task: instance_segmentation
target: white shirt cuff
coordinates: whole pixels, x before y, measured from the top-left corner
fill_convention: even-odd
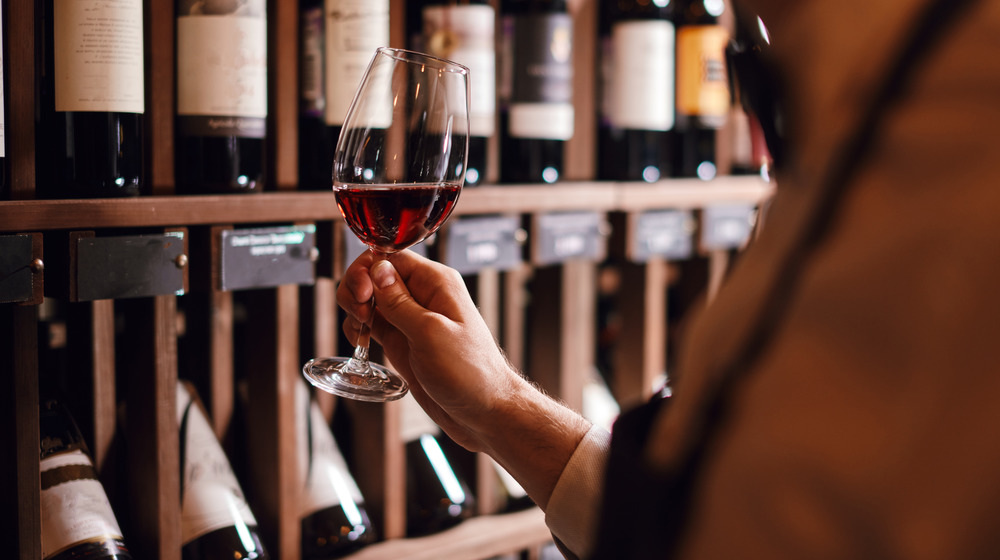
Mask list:
[[[577,556],[587,556],[594,545],[593,538],[597,533],[596,528],[599,518],[599,513],[611,436],[609,432],[597,426],[592,426],[574,452],[559,478],[548,502],[545,513],[546,523],[555,538]]]

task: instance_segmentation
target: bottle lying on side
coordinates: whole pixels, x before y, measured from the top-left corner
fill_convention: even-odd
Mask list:
[[[183,560],[218,560],[227,559],[265,560],[269,558],[258,534],[257,523],[226,455],[208,421],[205,410],[194,389],[189,383],[181,381],[177,387],[177,408],[181,442],[181,535]]]
[[[46,401],[40,408],[41,547],[43,560],[128,560],[132,559],[103,486],[99,480],[86,445],[75,422],[65,406],[55,401]]]

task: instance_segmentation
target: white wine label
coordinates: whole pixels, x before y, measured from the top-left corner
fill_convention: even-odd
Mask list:
[[[53,6],[53,42],[55,105],[55,111],[117,112],[144,113],[144,103],[143,0],[55,0]]]
[[[569,104],[535,103],[519,103],[510,105],[509,112],[508,131],[511,137],[562,140],[568,140],[572,138],[574,133],[574,106]]]
[[[615,128],[667,131],[674,127],[674,25],[667,21],[650,20],[625,22],[615,25],[612,30],[610,63],[607,69],[607,100],[606,115]]]
[[[341,505],[349,519],[358,519],[360,524],[361,516],[357,505],[363,503],[362,494],[350,474],[345,460],[337,444],[317,403],[310,397],[304,381],[299,384],[296,397],[299,418],[307,417],[301,429],[305,432],[306,445],[299,445],[300,450],[307,452],[303,464],[305,488],[301,503],[301,517],[304,518],[313,513],[334,506]],[[308,406],[308,417],[301,412],[305,412]]]
[[[401,413],[400,414],[400,431],[402,442],[407,443],[419,439],[421,435],[425,434],[438,435],[440,432],[440,428],[423,410],[412,395],[409,393],[400,400]]]
[[[41,513],[41,547],[43,559],[51,557],[79,543],[87,541],[121,539],[121,531],[102,485],[96,478],[96,473],[88,456],[79,450],[48,456],[40,461],[41,481],[40,509]]]
[[[429,54],[461,64],[469,68],[470,122],[470,132],[472,136],[492,136],[495,128],[496,94],[495,15],[493,7],[486,5],[467,5],[463,6],[432,6],[424,8],[423,15],[425,49]]]
[[[256,522],[228,460],[202,410],[182,383],[177,384],[178,423],[185,428],[181,436],[183,446],[181,528],[181,541],[184,545],[209,532],[229,526],[256,526]]]
[[[177,19],[177,112],[183,116],[219,116],[264,118],[267,114],[267,52],[266,21],[262,9],[252,17],[234,14],[218,15],[180,15]]]
[[[326,62],[325,66],[326,94],[326,108],[325,119],[328,125],[335,126],[342,125],[369,63],[377,48],[389,45],[389,0],[326,0]]]

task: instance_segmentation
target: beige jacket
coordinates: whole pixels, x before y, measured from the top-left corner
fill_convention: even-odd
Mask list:
[[[858,169],[828,207],[823,191],[845,142],[861,124],[863,110],[890,71],[894,58],[928,0],[861,1],[745,0],[769,24],[777,61],[790,80],[793,158],[778,177],[778,191],[762,233],[741,260],[714,302],[692,325],[680,350],[674,397],[651,421],[648,443],[632,463],[669,481],[686,464],[696,466],[681,513],[679,544],[668,549],[680,558],[913,559],[1000,558],[1000,273],[1000,1],[980,0],[952,26],[921,64],[908,86],[878,118],[874,139]],[[610,553],[606,558],[667,557],[653,552],[658,535],[634,529],[658,509],[603,507],[604,522],[587,530],[596,535],[619,535],[626,548],[631,539],[655,541],[643,553]],[[549,515],[555,517],[563,496],[573,496],[574,465],[600,465],[604,447],[587,438],[554,492]],[[777,302],[785,306],[751,363],[740,360]],[[832,218],[801,258],[788,258],[825,211]],[[729,397],[723,415],[705,414],[721,388]],[[659,493],[654,485],[630,498],[637,504],[654,500]],[[627,475],[611,478],[605,498],[627,486]],[[552,531],[570,550],[577,535],[557,530]],[[704,430],[706,417],[722,418],[713,430]],[[689,461],[696,449],[706,450],[702,460]],[[623,436],[616,425],[612,449]],[[669,514],[658,525],[668,532]]]
[[[716,433],[695,488],[680,558],[895,558],[908,559],[1000,558],[1000,275],[1000,1],[983,0],[955,25],[919,68],[911,87],[884,114],[866,161],[852,179],[822,241],[794,264],[800,274],[785,295],[789,309],[734,393],[727,418]],[[719,380],[719,372],[756,329],[782,261],[815,217],[822,186],[839,148],[853,130],[925,0],[866,1],[747,0],[770,26],[775,55],[792,82],[795,158],[778,180],[779,188],[763,233],[742,259],[714,303],[693,326],[681,351],[675,402],[657,418],[645,461],[668,472],[696,441],[699,410]]]

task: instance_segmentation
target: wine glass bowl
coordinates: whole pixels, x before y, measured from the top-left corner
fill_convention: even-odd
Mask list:
[[[420,242],[436,232],[453,211],[464,182],[469,138],[469,100],[468,69],[462,65],[421,53],[399,49],[379,48],[371,61],[344,122],[334,154],[332,183],[337,205],[350,229],[380,259]],[[336,395],[360,400],[380,402],[400,398],[408,391],[406,383],[396,372],[368,361],[369,327],[364,325],[352,357],[315,358],[304,365],[303,374],[312,385]]]

